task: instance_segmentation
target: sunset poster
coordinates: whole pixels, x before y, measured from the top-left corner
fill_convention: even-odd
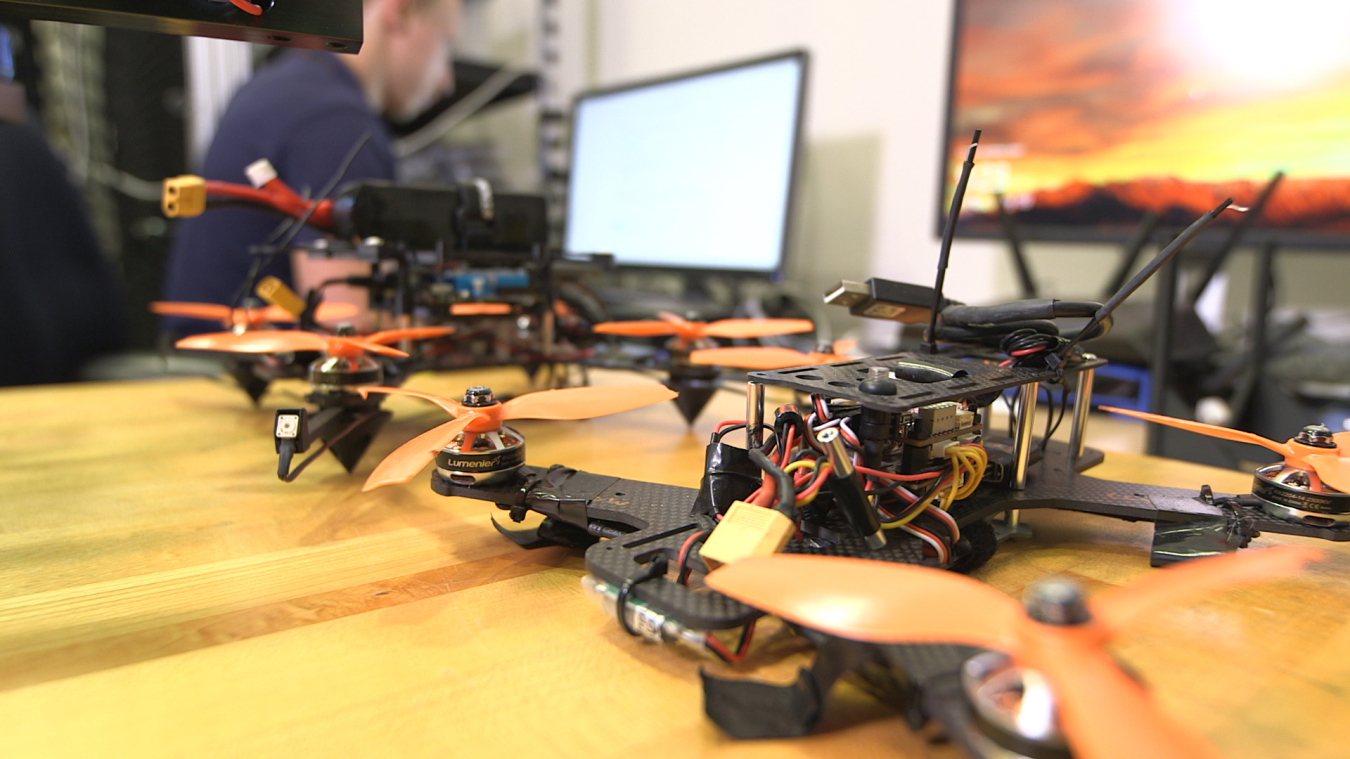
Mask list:
[[[996,234],[998,196],[1032,238],[1122,239],[1148,210],[1161,215],[1164,225],[1184,225],[1229,196],[1249,205],[1278,170],[1285,174],[1257,226],[1285,241],[1350,247],[1350,3],[1343,0],[1285,0],[1275,3],[1242,0],[958,0],[943,190],[944,213],[974,129],[984,130],[960,226],[965,233]]]

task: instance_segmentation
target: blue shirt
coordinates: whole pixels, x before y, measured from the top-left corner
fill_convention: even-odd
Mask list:
[[[204,178],[248,184],[244,167],[261,158],[269,159],[281,179],[302,195],[312,196],[331,182],[343,159],[364,133],[371,136],[352,162],[339,185],[355,180],[395,178],[395,164],[388,127],[367,101],[355,76],[334,54],[292,50],[259,72],[236,93],[222,118],[201,170]],[[283,221],[281,215],[245,208],[216,208],[179,223],[171,252],[164,293],[167,300],[230,304],[251,270],[250,246],[264,243]],[[288,284],[293,284],[289,254],[283,251],[260,276],[275,275]],[[215,328],[206,322],[169,319],[165,324],[181,334]],[[296,238],[296,243],[314,239],[319,234],[307,229]]]

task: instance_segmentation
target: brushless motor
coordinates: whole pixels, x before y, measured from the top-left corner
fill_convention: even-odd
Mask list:
[[[1307,524],[1323,527],[1350,524],[1350,495],[1325,485],[1315,472],[1281,462],[1257,470],[1251,492],[1261,503],[1263,509],[1274,516],[1301,521]],[[1305,426],[1292,441],[1310,447],[1336,450],[1338,446],[1330,430],[1321,424]]]
[[[329,356],[318,359],[309,366],[309,377],[314,389],[319,392],[340,391],[354,386],[383,384],[384,372],[379,362],[366,355],[361,355],[353,358]]]
[[[458,485],[483,485],[501,479],[525,463],[525,441],[520,433],[503,425],[499,429],[482,432],[463,432],[436,455],[436,466],[441,475]],[[462,403],[466,408],[491,406],[497,402],[491,388],[476,386],[466,390]]]

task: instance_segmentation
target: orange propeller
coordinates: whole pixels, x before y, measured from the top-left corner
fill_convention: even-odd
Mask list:
[[[267,323],[290,323],[298,321],[291,313],[276,305],[260,308],[232,308],[221,304],[155,301],[150,303],[150,310],[155,314],[219,322],[226,327],[241,326],[252,329]],[[321,304],[316,308],[315,320],[321,322],[336,322],[351,318],[357,314],[358,308],[354,304],[335,302]]]
[[[1350,432],[1337,433],[1331,437],[1336,442],[1336,447],[1320,447],[1299,442],[1296,438],[1280,443],[1249,432],[1155,414],[1102,405],[1101,409],[1221,439],[1262,446],[1283,456],[1287,465],[1298,469],[1314,471],[1323,483],[1343,492],[1350,492],[1350,458],[1344,454],[1350,446]]]
[[[508,315],[514,310],[512,304],[499,302],[462,302],[452,304],[449,309],[449,313],[454,316]]]
[[[321,335],[305,331],[289,330],[259,330],[236,333],[231,332],[196,335],[178,341],[175,345],[181,349],[244,353],[276,353],[306,351],[321,351],[330,356],[353,358],[365,352],[405,358],[407,353],[386,345],[393,342],[442,336],[453,332],[453,327],[441,326],[379,331],[362,337],[349,336]]]
[[[363,487],[363,492],[387,485],[406,483],[413,478],[462,432],[491,432],[499,429],[505,420],[517,419],[581,420],[630,410],[676,398],[677,393],[659,384],[642,384],[587,387],[542,391],[525,394],[504,402],[496,402],[483,406],[469,406],[435,394],[390,387],[358,387],[363,397],[372,392],[413,396],[434,402],[455,419],[414,438],[391,453],[375,468]]]
[[[707,575],[706,583],[715,590],[796,623],[840,637],[874,643],[957,643],[1005,651],[1021,666],[1041,673],[1055,691],[1062,732],[1079,759],[1193,759],[1218,756],[1200,738],[1168,721],[1151,702],[1142,686],[1121,670],[1102,646],[1123,626],[1138,615],[1162,605],[1247,582],[1292,574],[1324,555],[1319,549],[1285,546],[1193,561],[1153,572],[1138,581],[1100,593],[1087,601],[1087,621],[1057,625],[1032,619],[1011,597],[968,577],[930,568],[840,557],[779,554],[734,562]]]
[[[661,312],[658,320],[625,321],[607,322],[594,325],[593,330],[598,333],[635,337],[645,337],[673,335],[682,343],[686,344],[708,337],[733,338],[752,338],[808,332],[815,328],[811,321],[802,319],[725,319],[712,322],[700,322],[690,321],[671,313]]]
[[[854,347],[855,341],[840,340],[833,344],[831,351],[825,352],[818,351],[805,353],[786,348],[765,346],[761,347],[729,347],[695,350],[690,353],[690,363],[720,366],[731,366],[759,371],[765,371],[846,361],[853,359],[845,354]]]

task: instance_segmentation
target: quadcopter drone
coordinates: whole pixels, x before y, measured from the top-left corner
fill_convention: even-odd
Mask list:
[[[482,178],[447,187],[378,181],[351,182],[327,197],[337,178],[315,199],[304,198],[284,183],[264,158],[247,167],[248,186],[187,175],[165,179],[161,208],[169,218],[196,216],[213,207],[239,205],[280,215],[293,221],[286,236],[255,251],[257,266],[286,249],[303,226],[329,234],[304,246],[311,256],[349,258],[372,264],[372,274],[325,282],[320,288],[341,284],[367,289],[373,309],[395,314],[401,324],[453,324],[457,337],[418,354],[417,368],[427,370],[519,363],[533,376],[540,368],[588,357],[591,338],[587,317],[595,319],[578,289],[555,274],[555,257],[549,253],[547,220],[543,197],[498,193]],[[317,300],[322,293],[309,293],[310,300]]]
[[[1286,444],[1284,467],[1266,478],[1282,486],[1235,496],[1108,482],[1082,474],[1103,457],[1083,444],[1095,368],[1105,363],[1076,346],[1108,330],[1112,310],[1230,204],[1228,200],[1196,221],[1105,304],[1033,300],[992,307],[969,307],[941,298],[941,292],[882,280],[840,284],[826,299],[856,309],[930,320],[926,350],[910,353],[766,369],[749,374],[746,418],[720,424],[708,444],[705,473],[698,489],[634,481],[561,466],[533,467],[494,444],[486,459],[463,459],[469,425],[462,417],[405,445],[372,473],[367,489],[409,481],[435,459],[430,485],[437,494],[490,501],[519,523],[530,511],[545,517],[536,529],[501,531],[522,545],[562,544],[585,550],[583,589],[627,632],[653,642],[679,643],[730,662],[746,656],[756,620],[769,610],[805,626],[825,629],[814,681],[782,692],[752,682],[728,687],[705,675],[706,709],[732,735],[801,735],[813,725],[823,687],[849,668],[883,659],[900,666],[916,684],[917,698],[942,705],[944,678],[978,651],[963,645],[874,648],[877,639],[794,615],[768,597],[717,581],[754,556],[782,554],[776,561],[865,559],[886,571],[945,571],[952,580],[983,565],[1016,527],[1022,508],[1062,508],[1155,524],[1152,564],[1233,553],[1261,531],[1350,540],[1344,523],[1308,507],[1273,502],[1268,490],[1299,490],[1298,498],[1338,482],[1340,446],[1332,435]],[[1036,398],[1041,384],[1062,387],[1060,414],[1066,414],[1068,387],[1075,392],[1068,445],[1035,435]],[[984,426],[985,411],[1007,393],[1015,393],[1014,426],[1006,440]],[[805,400],[765,413],[766,387],[790,388]],[[985,680],[1009,667],[988,658],[970,666]],[[1062,317],[1089,318],[1077,331],[1061,335],[1055,321]],[[457,416],[477,402],[469,396],[459,405],[431,398]],[[731,444],[730,434],[744,428],[744,447]],[[779,584],[790,598],[799,585],[791,579]],[[497,431],[501,416],[480,424]],[[864,584],[890,587],[884,577]],[[968,636],[942,642],[970,643]]]
[[[253,269],[240,288],[241,295],[251,291],[267,260],[291,248],[291,242],[306,225],[333,236],[310,244],[312,255],[353,257],[372,264],[372,275],[325,283],[301,298],[274,277],[257,282],[256,293],[275,308],[239,310],[212,304],[164,305],[161,313],[216,320],[240,334],[203,335],[178,342],[180,348],[252,355],[262,359],[230,362],[230,371],[256,402],[273,378],[307,376],[314,389],[306,398],[319,409],[288,408],[277,410],[274,434],[280,479],[291,482],[313,459],[330,449],[349,472],[390,415],[379,408],[383,396],[366,397],[352,391],[359,385],[397,385],[413,371],[496,364],[520,364],[533,377],[540,368],[585,357],[589,325],[566,305],[566,293],[555,294],[552,259],[546,252],[547,226],[542,197],[498,194],[481,178],[447,188],[372,181],[347,184],[328,198],[343,170],[315,200],[301,196],[279,178],[273,166],[264,158],[247,167],[248,186],[185,175],[164,180],[162,209],[169,218],[194,216],[219,205],[241,205],[278,214],[288,219],[271,243],[257,248]],[[321,303],[323,287],[340,283],[367,288],[373,309],[394,315],[396,324],[426,326],[382,331],[362,338],[341,329],[333,335],[318,335],[319,323],[339,319],[340,306]],[[443,338],[421,345],[410,355],[385,344],[434,337]],[[249,329],[278,321],[300,321],[300,330],[290,332]],[[291,471],[290,460],[320,439],[322,447]]]

